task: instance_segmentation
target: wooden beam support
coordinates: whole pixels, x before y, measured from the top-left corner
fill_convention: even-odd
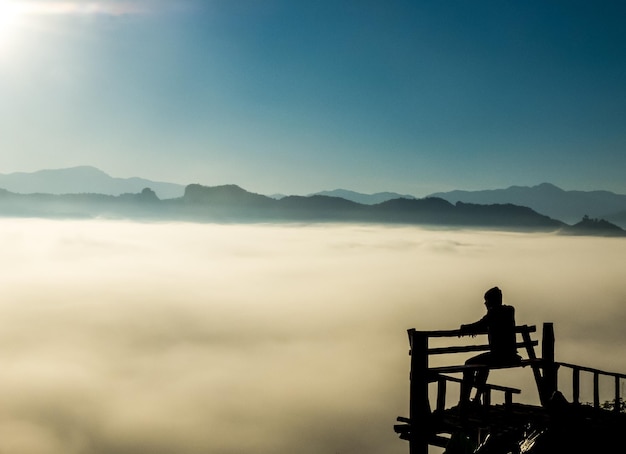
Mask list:
[[[618,413],[619,413],[621,409],[620,388],[620,379],[617,375],[614,378],[615,391],[614,404],[614,408],[613,410]]]
[[[446,397],[446,393],[447,381],[442,375],[437,382],[437,399],[436,408],[438,411],[442,411],[445,409]]]
[[[409,442],[409,448],[410,454],[428,454],[430,423],[430,411],[428,397],[428,337],[426,333],[413,330],[410,334],[411,340],[411,365],[410,388],[410,410],[411,430]]]
[[[576,367],[575,366],[572,370],[573,374],[572,379],[573,386],[572,390],[573,398],[573,403],[575,404],[579,404],[580,402],[580,369]]]
[[[553,325],[552,323],[544,323],[543,326],[542,347],[543,371],[543,383],[541,400],[544,405],[547,403],[557,389],[557,366],[555,362],[555,341]]]
[[[593,375],[593,405],[596,409],[600,407],[599,386],[599,373],[595,372]]]

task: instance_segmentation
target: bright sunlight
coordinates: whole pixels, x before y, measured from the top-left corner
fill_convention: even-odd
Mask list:
[[[20,30],[24,24],[27,15],[33,11],[33,4],[25,1],[5,0],[0,0],[0,56],[4,56],[8,54],[10,50],[14,50],[16,41],[18,37]]]
[[[4,40],[4,38],[8,35],[10,31],[17,22],[20,15],[21,7],[17,3],[12,1],[0,0],[0,40]]]

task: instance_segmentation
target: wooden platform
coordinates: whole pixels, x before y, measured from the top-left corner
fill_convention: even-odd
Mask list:
[[[550,416],[544,407],[520,404],[512,404],[510,405],[495,405],[472,407],[462,410],[457,407],[433,412],[429,429],[431,433],[429,440],[430,445],[445,447],[450,439],[450,435],[460,431],[473,434],[504,433],[517,430],[530,424],[540,427],[549,424]],[[405,424],[394,425],[396,432],[400,433],[401,438],[411,440],[411,427],[409,419],[399,417],[398,421]],[[446,437],[440,434],[449,434]],[[424,428],[416,428],[421,431]]]
[[[626,379],[626,375],[555,361],[553,325],[545,322],[541,344],[530,336],[537,331],[534,326],[518,326],[515,331],[523,337],[518,346],[524,349],[524,355],[519,362],[497,366],[453,364],[429,367],[429,356],[486,350],[489,345],[453,345],[429,349],[429,338],[436,337],[458,338],[461,333],[457,330],[441,331],[424,331],[408,330],[411,352],[409,417],[398,417],[394,430],[404,440],[409,440],[409,454],[427,454],[430,446],[446,447],[448,452],[474,452],[450,447],[462,439],[464,443],[472,443],[474,447],[487,441],[518,444],[527,437],[540,438],[546,452],[561,452],[588,453],[599,452],[617,442],[622,443],[620,439],[626,431],[626,415],[620,392],[620,380]],[[542,405],[530,405],[514,402],[521,396],[521,389],[488,383],[479,406],[474,404],[462,409],[457,406],[446,408],[447,385],[458,386],[463,378],[454,375],[469,369],[519,368],[521,374],[527,366],[532,371]],[[593,374],[593,404],[583,406],[579,401],[580,373]],[[615,397],[608,407],[600,404],[599,379],[601,375],[613,377]],[[558,389],[558,368],[572,369],[572,398],[568,402]],[[494,391],[504,393],[504,404],[491,405],[491,395]],[[534,348],[541,345],[541,356],[537,356]],[[435,394],[437,399],[431,403],[430,396]]]
[[[506,405],[495,405],[477,408],[472,408],[462,412],[456,407],[433,413],[431,433],[428,439],[429,445],[449,449],[449,453],[457,453],[451,446],[453,437],[464,437],[465,443],[476,447],[485,442],[488,436],[494,436],[507,441],[511,445],[530,444],[534,436],[545,435],[545,440],[542,448],[532,452],[560,452],[592,454],[596,452],[608,452],[604,450],[622,443],[622,435],[626,429],[626,414],[593,408],[589,405],[577,405],[566,403],[563,407],[550,409],[544,407],[521,404]],[[410,431],[401,434],[401,438],[410,439]],[[442,433],[451,435],[443,437]]]

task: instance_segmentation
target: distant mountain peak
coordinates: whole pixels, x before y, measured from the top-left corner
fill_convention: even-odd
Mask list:
[[[174,198],[183,196],[184,186],[172,183],[160,182],[139,178],[113,178],[105,172],[93,166],[83,165],[67,168],[45,169],[33,172],[18,172],[7,174],[0,174],[0,187],[16,193],[25,194],[39,193],[62,194],[96,193],[108,195],[119,195],[125,193],[137,193],[148,186],[161,198]]]
[[[209,187],[198,184],[190,184],[185,189],[184,196],[184,200],[193,203],[208,203],[224,205],[225,204],[247,205],[260,204],[266,204],[274,200],[269,197],[247,191],[239,186],[234,184],[229,184]]]
[[[542,183],[532,187],[534,189],[536,189],[544,191],[565,192],[564,190],[557,186],[551,183],[545,182],[543,183]]]
[[[585,215],[581,221],[563,230],[563,233],[576,234],[590,234],[610,236],[626,236],[626,231],[620,227],[604,219],[592,218],[586,215]]]
[[[43,169],[38,172],[57,172],[61,171],[68,172],[74,172],[78,171],[85,172],[89,172],[109,176],[107,173],[96,167],[88,165],[78,165],[80,166],[75,166],[63,168],[47,169]]]
[[[414,195],[400,194],[393,192],[379,192],[371,194],[367,194],[345,189],[336,189],[334,190],[326,190],[309,195],[318,195],[334,197],[338,197],[358,203],[368,205],[378,204],[386,201],[400,198],[415,199]]]

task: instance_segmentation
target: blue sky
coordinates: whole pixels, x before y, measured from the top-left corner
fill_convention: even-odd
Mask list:
[[[254,192],[301,194],[340,187],[368,193],[388,190],[422,196],[439,190],[496,188],[551,182],[565,189],[604,189],[626,194],[626,23],[626,3],[619,1],[367,1],[208,0],[0,1],[0,77],[0,174],[90,164],[118,177],[140,176],[156,180],[211,185],[234,183]]]

